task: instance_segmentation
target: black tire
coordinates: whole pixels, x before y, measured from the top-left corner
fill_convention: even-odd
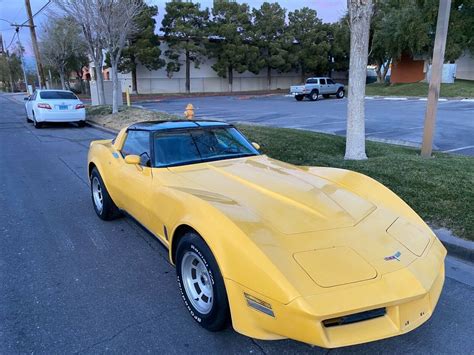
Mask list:
[[[84,121],[78,121],[77,123],[79,128],[80,126],[81,128],[86,126],[86,122]]]
[[[314,91],[310,93],[309,98],[312,101],[317,101],[319,97],[319,92],[316,90],[314,90]]]
[[[103,220],[112,220],[116,218],[121,214],[119,210],[111,198],[101,177],[97,169],[94,167],[92,170],[90,178],[91,194],[92,201],[95,211],[99,218]],[[94,196],[94,185],[97,178],[97,183],[100,187],[100,193],[102,200],[102,209],[98,204]]]
[[[35,118],[34,111],[32,114],[34,127],[37,129],[39,129],[43,127],[43,122],[37,122]]]
[[[304,97],[303,95],[295,95],[295,99],[298,101],[302,101]]]
[[[230,317],[229,306],[223,278],[221,274],[217,263],[211,251],[202,238],[198,234],[191,232],[187,232],[179,242],[176,254],[176,263],[177,281],[181,295],[186,307],[193,318],[197,322],[203,327],[210,331],[218,331],[224,329],[228,324]],[[212,287],[213,292],[212,303],[208,312],[204,314],[197,309],[190,300],[191,295],[188,295],[188,291],[184,283],[186,276],[183,276],[183,261],[185,257],[195,258],[197,262],[201,262],[207,272],[208,278],[206,278]],[[198,290],[197,280],[193,285]],[[193,275],[197,275],[197,265]]]
[[[336,98],[340,99],[344,98],[345,94],[344,89],[340,88],[337,92],[336,94]]]
[[[330,97],[330,95],[328,94],[324,94],[322,95],[324,99],[325,98],[326,99]]]
[[[29,123],[33,121],[28,117],[28,116],[26,113],[26,122]]]

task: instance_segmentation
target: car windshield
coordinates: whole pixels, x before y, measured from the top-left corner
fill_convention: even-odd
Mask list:
[[[159,167],[183,165],[202,162],[258,155],[258,151],[254,148],[238,130],[232,127],[221,127],[209,128],[208,127],[201,129],[193,129],[182,131],[156,132],[154,136],[155,167]]]
[[[62,91],[43,91],[41,92],[40,93],[40,98],[42,99],[55,100],[55,99],[62,100],[77,100],[77,98],[72,92]]]

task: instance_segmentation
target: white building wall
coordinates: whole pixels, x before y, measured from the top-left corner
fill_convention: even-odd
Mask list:
[[[470,80],[474,80],[474,59],[473,55],[468,52],[466,52],[457,60],[456,61],[456,78],[459,79]]]
[[[185,93],[185,71],[184,58],[182,58],[182,65],[179,72],[175,72],[171,78],[168,78],[165,67],[155,71],[151,71],[140,64],[137,69],[137,80],[138,92],[143,94],[150,93]],[[198,68],[195,68],[193,63],[191,63],[191,92],[228,92],[228,78],[220,78],[211,67],[216,60],[205,58]],[[266,69],[264,68],[258,75],[248,72],[240,74],[234,71],[233,87],[233,91],[245,91],[266,90],[267,86]],[[292,85],[301,83],[301,76],[299,72],[279,73],[272,70],[272,82],[271,89],[288,89]],[[123,92],[127,87],[131,88],[131,73],[126,74],[119,74],[122,84]],[[162,53],[166,50],[166,46],[162,46]]]

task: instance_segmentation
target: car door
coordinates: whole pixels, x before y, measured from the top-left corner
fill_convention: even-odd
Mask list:
[[[322,78],[320,78],[319,81],[320,90],[320,94],[327,94],[327,88],[326,79]]]
[[[327,80],[328,94],[336,94],[337,90],[337,87],[334,81],[333,80],[328,78]]]
[[[117,180],[121,187],[116,190],[117,204],[133,217],[146,227],[149,225],[149,211],[151,200],[151,187],[153,178],[150,159],[151,155],[150,150],[150,131],[129,130],[123,146],[121,150],[122,159],[117,171]],[[125,157],[128,155],[137,155],[141,157],[141,162],[137,165],[125,163]]]

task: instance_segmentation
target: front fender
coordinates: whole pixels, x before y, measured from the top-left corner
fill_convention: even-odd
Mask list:
[[[207,201],[185,192],[170,188],[167,193],[163,205],[173,206],[172,213],[167,223],[173,227],[170,242],[170,260],[172,260],[171,252],[177,235],[176,230],[181,226],[186,225],[195,230],[204,240],[211,250],[225,279],[232,280],[258,293],[285,304],[299,296],[297,292],[280,271],[259,248],[255,242],[250,238],[228,217],[217,208]]]

